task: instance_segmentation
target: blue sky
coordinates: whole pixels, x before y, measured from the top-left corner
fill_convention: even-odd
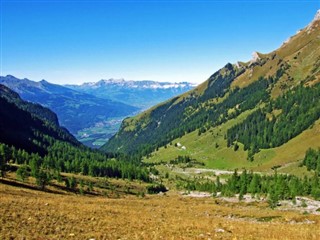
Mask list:
[[[253,51],[267,53],[277,48],[290,36],[310,22],[320,7],[320,0],[312,1],[249,1],[216,1],[212,0],[202,1],[162,1],[114,1],[102,0],[98,1],[46,0],[29,1],[1,0],[1,76],[9,74],[22,78],[27,78],[38,81],[44,79],[54,83],[79,83],[111,78],[122,78],[136,80],[178,81],[203,82],[213,73],[228,62],[249,61]]]

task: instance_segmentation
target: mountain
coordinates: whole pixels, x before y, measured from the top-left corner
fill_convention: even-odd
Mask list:
[[[178,95],[193,89],[197,85],[192,83],[184,82],[176,83],[149,81],[151,80],[138,81],[119,79],[111,79],[107,80],[102,80],[95,82],[85,83],[81,85],[67,85],[65,86],[80,92],[91,94],[101,98],[108,98],[117,101],[132,105],[137,107],[146,109],[154,105]]]
[[[33,103],[22,100],[18,94],[9,88],[1,84],[0,85],[0,96],[9,102],[13,103],[17,105],[22,109],[28,111],[33,114],[37,115],[38,117],[39,118],[45,121],[48,121],[52,123],[57,126],[59,126],[57,115],[54,113],[49,109],[44,107],[39,104],[33,104]]]
[[[75,134],[80,130],[93,126],[97,123],[112,117],[124,117],[138,110],[138,108],[118,102],[107,99],[100,98],[73,90],[60,85],[52,84],[44,80],[37,82],[26,79],[19,79],[13,76],[9,75],[4,77],[0,77],[0,83],[10,88],[18,93],[23,99],[31,102],[38,103],[53,110],[58,116],[60,123],[74,134]]]
[[[255,52],[251,61],[228,64],[210,76],[208,80],[201,84],[193,90],[164,102],[136,116],[124,120],[118,133],[101,148],[104,150],[135,154],[148,157],[156,161],[175,159],[179,155],[188,155],[204,162],[207,166],[221,168],[253,167],[267,168],[294,162],[303,158],[304,154],[309,147],[320,147],[320,138],[318,132],[320,128],[320,18],[320,11],[309,25],[287,40],[279,49],[267,54]]]
[[[55,140],[66,142],[74,146],[82,146],[66,129],[60,127],[55,114],[50,110],[41,106],[41,105],[28,102],[22,100],[17,93],[6,87],[0,84],[0,133],[1,131],[0,139],[0,143],[3,143],[14,146],[17,148],[23,149],[30,153],[35,152],[39,153],[40,155],[44,155],[47,150],[47,146],[50,145],[50,141]]]

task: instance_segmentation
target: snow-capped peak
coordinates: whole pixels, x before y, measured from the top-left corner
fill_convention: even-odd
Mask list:
[[[97,82],[90,82],[82,84],[82,86],[85,86],[94,88],[106,86],[105,87],[111,86],[109,87],[121,87],[137,89],[168,89],[173,88],[171,89],[190,87],[188,88],[197,86],[197,84],[186,82],[173,82],[175,83],[167,82],[158,82],[149,80],[145,80],[139,81],[132,80],[116,79],[113,78],[109,79],[103,79]]]

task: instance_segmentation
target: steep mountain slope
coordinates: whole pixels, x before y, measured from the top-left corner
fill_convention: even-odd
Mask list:
[[[110,79],[108,80],[101,80],[95,83],[85,83],[81,85],[66,85],[66,87],[82,92],[94,95],[98,97],[110,99],[146,109],[154,105],[178,95],[188,91],[195,87],[197,85],[186,82],[177,83],[163,82],[159,82],[146,80],[142,81],[127,81],[123,79]]]
[[[47,108],[44,107],[39,104],[34,104],[30,102],[23,101],[17,93],[13,91],[9,88],[1,84],[0,85],[0,96],[8,101],[17,105],[22,109],[30,112],[36,115],[43,120],[48,121],[58,126],[59,126],[57,115]]]
[[[9,75],[5,77],[0,77],[0,83],[10,88],[20,94],[23,99],[36,103],[38,103],[53,110],[58,115],[60,123],[74,134],[75,134],[80,130],[92,126],[98,122],[105,120],[111,117],[124,117],[138,110],[138,108],[121,103],[106,99],[102,99],[88,94],[81,93],[59,85],[52,84],[44,80],[36,82],[26,79],[19,79]]]
[[[222,167],[225,162],[232,162],[223,166],[240,167],[239,161],[248,165],[266,164],[267,160],[277,158],[278,153],[275,148],[280,148],[290,142],[292,138],[300,137],[306,129],[313,126],[320,117],[319,99],[320,69],[320,11],[309,25],[287,41],[278,49],[268,54],[254,53],[251,61],[246,63],[240,62],[233,64],[228,63],[225,67],[213,74],[209,79],[192,91],[174,98],[136,116],[124,120],[120,130],[103,148],[104,150],[115,151],[145,155],[171,142],[173,144],[179,142],[179,138],[188,140],[184,142],[186,150],[172,146],[173,152],[168,152],[170,147],[166,148],[161,148],[159,154],[154,151],[153,156],[158,155],[155,159],[167,158],[168,155],[173,158],[180,154],[188,152],[188,144],[193,144],[193,150],[189,154],[193,154],[199,159],[209,159],[214,162],[218,160],[221,164],[212,164],[216,167]],[[291,160],[297,160],[309,146],[305,146],[293,156]],[[320,137],[316,145],[320,147]],[[267,151],[268,157],[262,155]],[[274,149],[271,157],[271,151],[267,149]],[[260,156],[262,162],[257,163]],[[219,152],[218,156],[211,153]],[[213,163],[205,162],[208,166]],[[247,159],[255,162],[251,164]],[[205,141],[201,141],[205,135]],[[293,145],[288,149],[294,149]]]
[[[74,146],[80,146],[81,144],[65,129],[59,126],[56,115],[52,111],[37,104],[33,104],[22,100],[19,95],[3,85],[0,84],[0,133],[0,143],[4,143],[10,145],[23,149],[31,153],[32,152],[38,153],[42,155],[46,153],[47,147],[52,139],[66,142]]]

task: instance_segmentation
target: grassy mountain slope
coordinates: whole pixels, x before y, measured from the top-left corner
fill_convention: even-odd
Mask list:
[[[59,126],[57,115],[54,113],[49,109],[44,107],[39,104],[35,104],[22,100],[18,94],[5,86],[1,84],[0,85],[0,96],[10,102],[20,106],[22,109],[30,112],[37,115],[37,116],[46,121],[52,122],[54,124],[58,126]]]
[[[247,167],[255,169],[265,170],[277,165],[282,165],[302,158],[307,148],[312,147],[320,147],[320,140],[314,129],[317,129],[320,114],[318,105],[320,99],[316,97],[304,103],[305,96],[317,95],[320,78],[320,21],[317,17],[312,23],[292,37],[278,49],[268,54],[254,53],[253,59],[246,63],[229,64],[215,73],[205,82],[195,89],[161,104],[135,117],[124,120],[120,130],[102,149],[146,155],[153,151],[152,156],[153,160],[174,159],[178,154],[194,156],[199,161],[205,162],[208,167],[225,168]],[[266,131],[257,142],[251,142],[252,146],[243,145],[237,135],[231,137],[233,131],[227,131],[239,124],[245,134],[249,132],[254,140],[255,134],[252,129],[244,131],[258,108],[262,112],[257,125],[262,127],[259,131]],[[279,141],[269,144],[268,139],[272,137],[277,138],[277,131],[279,127],[286,130],[281,132],[284,136],[279,136]],[[180,141],[186,146],[186,150],[178,149],[173,145]],[[289,98],[294,101],[291,105],[285,101]],[[252,158],[253,162],[247,161],[248,153]],[[235,145],[239,146],[238,151],[233,150]],[[163,146],[168,148],[160,148],[159,152],[154,151]],[[298,124],[296,130],[292,128]]]
[[[150,154],[151,155],[143,159],[147,162],[169,162],[175,159],[179,156],[189,156],[192,158],[204,163],[206,168],[230,170],[241,168],[251,169],[255,171],[264,171],[271,172],[273,167],[278,166],[280,172],[284,172],[301,175],[307,172],[305,168],[297,168],[301,159],[303,159],[306,151],[310,148],[317,149],[320,145],[320,120],[316,121],[314,125],[286,143],[279,147],[267,149],[263,149],[255,155],[255,160],[251,162],[247,160],[247,151],[244,151],[242,143],[239,143],[239,149],[235,152],[233,147],[228,147],[224,136],[229,128],[239,121],[243,120],[252,111],[248,111],[237,118],[210,130],[198,137],[198,131],[195,131],[175,140],[170,144],[165,147],[162,147]],[[186,148],[184,149],[175,145],[179,143]]]

